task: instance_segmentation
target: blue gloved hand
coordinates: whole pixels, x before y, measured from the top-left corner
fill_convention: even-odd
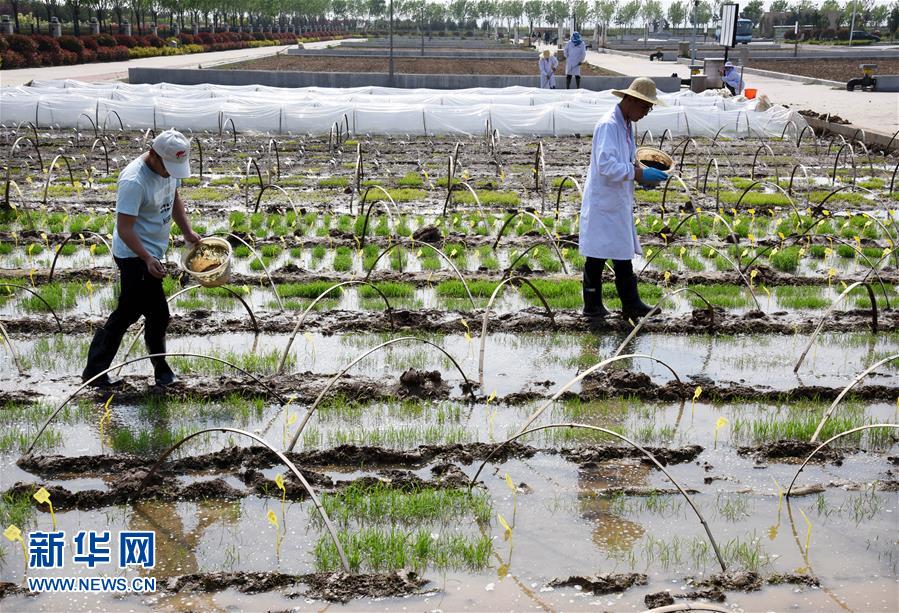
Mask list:
[[[642,171],[642,178],[641,182],[655,184],[668,180],[668,174],[658,169],[652,168],[644,168]]]

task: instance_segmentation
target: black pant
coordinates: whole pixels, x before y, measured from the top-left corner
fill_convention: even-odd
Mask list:
[[[722,83],[730,92],[733,96],[737,96],[736,88],[726,83]]]
[[[146,263],[139,258],[113,258],[120,271],[121,289],[117,307],[110,316],[104,326],[96,331],[89,350],[87,364],[82,375],[82,380],[86,380],[110,367],[128,328],[143,315],[145,319],[144,338],[148,354],[164,353],[166,349],[165,336],[170,317],[169,311],[162,285],[162,280],[154,277],[149,273]],[[172,372],[164,358],[152,358],[156,378]]]
[[[601,287],[603,272],[606,260],[592,257],[586,257],[583,275],[583,283],[584,287],[593,288],[597,288]],[[629,281],[634,276],[632,262],[631,260],[612,260],[613,269],[615,273],[616,285],[625,280]]]
[[[580,89],[580,82],[581,78],[580,75],[566,75],[566,89],[569,89],[572,76],[574,76],[576,85],[576,88]]]

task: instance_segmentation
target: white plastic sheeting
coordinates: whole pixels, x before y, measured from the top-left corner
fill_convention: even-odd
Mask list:
[[[352,133],[400,135],[482,134],[488,124],[504,136],[561,136],[592,133],[597,120],[620,100],[608,91],[560,90],[514,87],[497,89],[479,88],[460,90],[394,89],[370,86],[344,89],[314,87],[297,89],[250,86],[85,83],[71,80],[37,81],[26,87],[0,88],[0,123],[8,126],[31,121],[39,126],[86,129],[92,120],[100,128],[163,129],[171,127],[196,132],[229,130],[272,133],[327,134],[335,123],[348,124]],[[660,95],[668,107],[658,107],[636,126],[638,131],[660,135],[667,130],[674,136],[780,136],[792,121],[797,132],[806,125],[802,116],[776,104],[765,111],[755,111],[757,101],[686,92]]]

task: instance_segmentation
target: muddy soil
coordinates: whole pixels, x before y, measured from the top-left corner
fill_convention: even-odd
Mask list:
[[[625,574],[615,574],[592,576],[572,576],[565,579],[555,579],[547,584],[551,587],[578,587],[595,595],[623,592],[636,585],[646,585],[648,581],[647,575],[638,573],[629,573]]]
[[[286,592],[288,597],[296,598],[300,597],[344,603],[356,598],[380,598],[405,596],[416,593],[429,582],[411,571],[405,572],[374,574],[319,573],[296,575],[273,572],[227,572],[194,574],[171,578],[167,581],[164,589],[169,592],[216,592],[232,588],[244,593],[253,594],[302,584],[308,589]]]
[[[517,75],[538,76],[536,55],[533,60],[504,59],[480,59],[460,60],[454,59],[398,57],[394,59],[395,71],[402,74],[450,74],[473,75]],[[285,71],[363,73],[388,73],[388,58],[287,56],[278,55],[232,64],[216,66],[216,69]],[[619,73],[585,64],[580,67],[583,76],[617,76]],[[560,61],[560,65],[555,74],[565,76],[564,61]]]
[[[145,376],[122,377],[116,396],[118,402],[143,402],[150,396],[188,400],[192,398],[222,399],[232,396],[268,399],[284,403],[286,397],[293,396],[297,403],[311,404],[334,376],[300,373],[296,375],[276,376],[261,379],[263,385],[250,377],[192,375],[163,390],[153,387],[148,395]],[[647,374],[622,370],[613,370],[591,375],[583,379],[581,393],[566,392],[560,398],[564,400],[578,398],[585,401],[626,396],[649,400],[687,402],[695,392],[695,381],[654,383]],[[716,383],[702,380],[703,398],[715,401],[732,401],[747,400],[780,402],[802,400],[833,400],[843,391],[842,387],[803,385],[787,389],[774,389],[764,386],[726,382]],[[398,397],[411,398],[415,390],[398,384],[387,384],[382,380],[345,375],[332,386],[328,397],[344,396],[349,401],[364,402],[393,400]],[[868,383],[856,386],[851,393],[851,398],[867,400],[893,400],[896,394],[895,386]],[[494,398],[499,404],[516,405],[550,398],[553,391],[544,389],[530,389]],[[327,451],[327,457],[317,457],[315,452],[303,462],[317,465],[331,461],[344,461],[359,453],[359,448],[349,445]],[[470,393],[462,388],[464,384],[452,392],[441,387],[439,395],[435,390],[424,399],[453,399],[486,403],[487,395]],[[363,450],[361,460],[373,461],[398,457],[408,452],[385,450],[374,452]],[[483,445],[487,453],[493,447],[484,443],[473,443],[449,452],[457,454],[451,459],[471,458],[478,445]],[[108,391],[87,389],[81,393],[104,402],[108,397]],[[0,405],[19,397],[17,392],[0,392]],[[29,400],[33,401],[42,395],[36,391]],[[124,459],[125,467],[133,460]]]
[[[739,313],[722,310],[696,309],[688,313],[663,313],[655,315],[644,323],[642,330],[680,334],[772,334],[787,335],[812,333],[816,328],[825,312],[780,311],[769,313],[754,311]],[[335,309],[322,313],[310,313],[304,323],[304,331],[332,334],[359,332],[416,331],[456,334],[461,328],[461,319],[478,321],[483,319],[483,308],[463,312],[435,309],[376,311],[352,311]],[[488,332],[629,332],[634,326],[616,310],[603,320],[586,319],[577,309],[556,309],[551,319],[542,307],[527,307],[518,311],[491,315],[488,321]],[[231,313],[216,313],[201,308],[186,314],[173,314],[169,327],[170,334],[214,334],[223,330],[255,332],[249,317]],[[872,329],[872,312],[868,309],[837,309],[824,322],[823,331],[853,332]],[[3,321],[5,327],[12,335],[35,334],[54,334],[60,331],[56,321],[47,317],[20,316]],[[255,316],[261,333],[292,333],[299,314],[260,313]],[[70,315],[61,322],[62,333],[86,334],[100,322],[94,316]],[[899,309],[878,310],[877,325],[879,331],[888,332],[899,330]],[[441,388],[430,386],[428,393],[438,394]],[[479,335],[480,326],[472,326],[472,335]]]
[[[362,447],[354,445],[343,445],[329,449],[285,454],[296,466],[351,467],[421,467],[431,463],[438,464],[432,471],[439,479],[446,479],[449,472],[448,463],[455,462],[466,465],[485,459],[492,451],[491,462],[503,462],[512,459],[530,458],[539,453],[561,453],[555,449],[544,449],[513,442],[497,450],[496,444],[477,442],[464,444],[424,445],[412,450],[393,450],[380,447]],[[45,478],[69,478],[93,475],[121,475],[121,481],[136,486],[144,479],[153,463],[153,458],[140,459],[128,454],[101,454],[90,456],[32,455],[19,458],[17,465],[22,469]],[[158,471],[156,484],[160,483],[163,475],[168,476],[220,470],[237,471],[241,469],[257,470],[281,464],[276,455],[264,447],[230,447],[221,451],[169,461]],[[588,464],[611,459],[644,457],[630,446],[589,445],[563,450],[561,456],[571,462]],[[702,450],[701,446],[693,445],[681,448],[645,447],[664,462],[674,464],[692,461]],[[312,485],[331,486],[330,479],[319,473],[302,468],[301,473]],[[251,472],[244,480],[250,483],[256,482]]]
[[[859,65],[863,63],[873,63],[877,65],[876,74],[890,75],[899,73],[899,59],[891,58],[882,58],[875,61],[846,59],[839,58],[833,59],[805,59],[794,61],[776,61],[750,58],[748,66],[753,68],[835,81],[846,81],[852,78],[861,77],[862,73]],[[751,75],[747,75],[747,80],[751,82]],[[872,54],[877,52],[872,49]]]

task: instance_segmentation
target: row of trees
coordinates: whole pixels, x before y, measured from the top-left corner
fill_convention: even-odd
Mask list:
[[[75,34],[79,33],[80,22],[92,17],[103,23],[112,16],[119,23],[127,17],[143,32],[149,22],[203,23],[207,26],[260,24],[305,25],[336,21],[354,30],[365,31],[383,24],[388,15],[389,0],[44,0],[40,2],[6,0],[19,32],[19,15],[29,15],[29,20],[48,21],[52,17],[72,23]],[[393,0],[394,19],[403,27],[437,29],[449,28],[466,29],[479,21],[484,29],[528,25],[531,32],[536,25],[559,26],[573,20],[577,27],[595,24],[604,36],[612,24],[628,30],[636,23],[645,28],[686,27],[695,23],[700,26],[717,24],[721,0],[703,0],[694,8],[693,0],[676,0],[664,8],[659,0],[422,0]],[[852,11],[856,11],[856,23],[859,27],[886,25],[892,11],[899,15],[899,0],[891,6],[875,4],[875,0],[848,0],[845,4],[834,0],[772,0],[770,11],[787,13],[803,24],[836,27],[848,24]],[[740,13],[757,24],[764,11],[764,0],[750,0]]]

